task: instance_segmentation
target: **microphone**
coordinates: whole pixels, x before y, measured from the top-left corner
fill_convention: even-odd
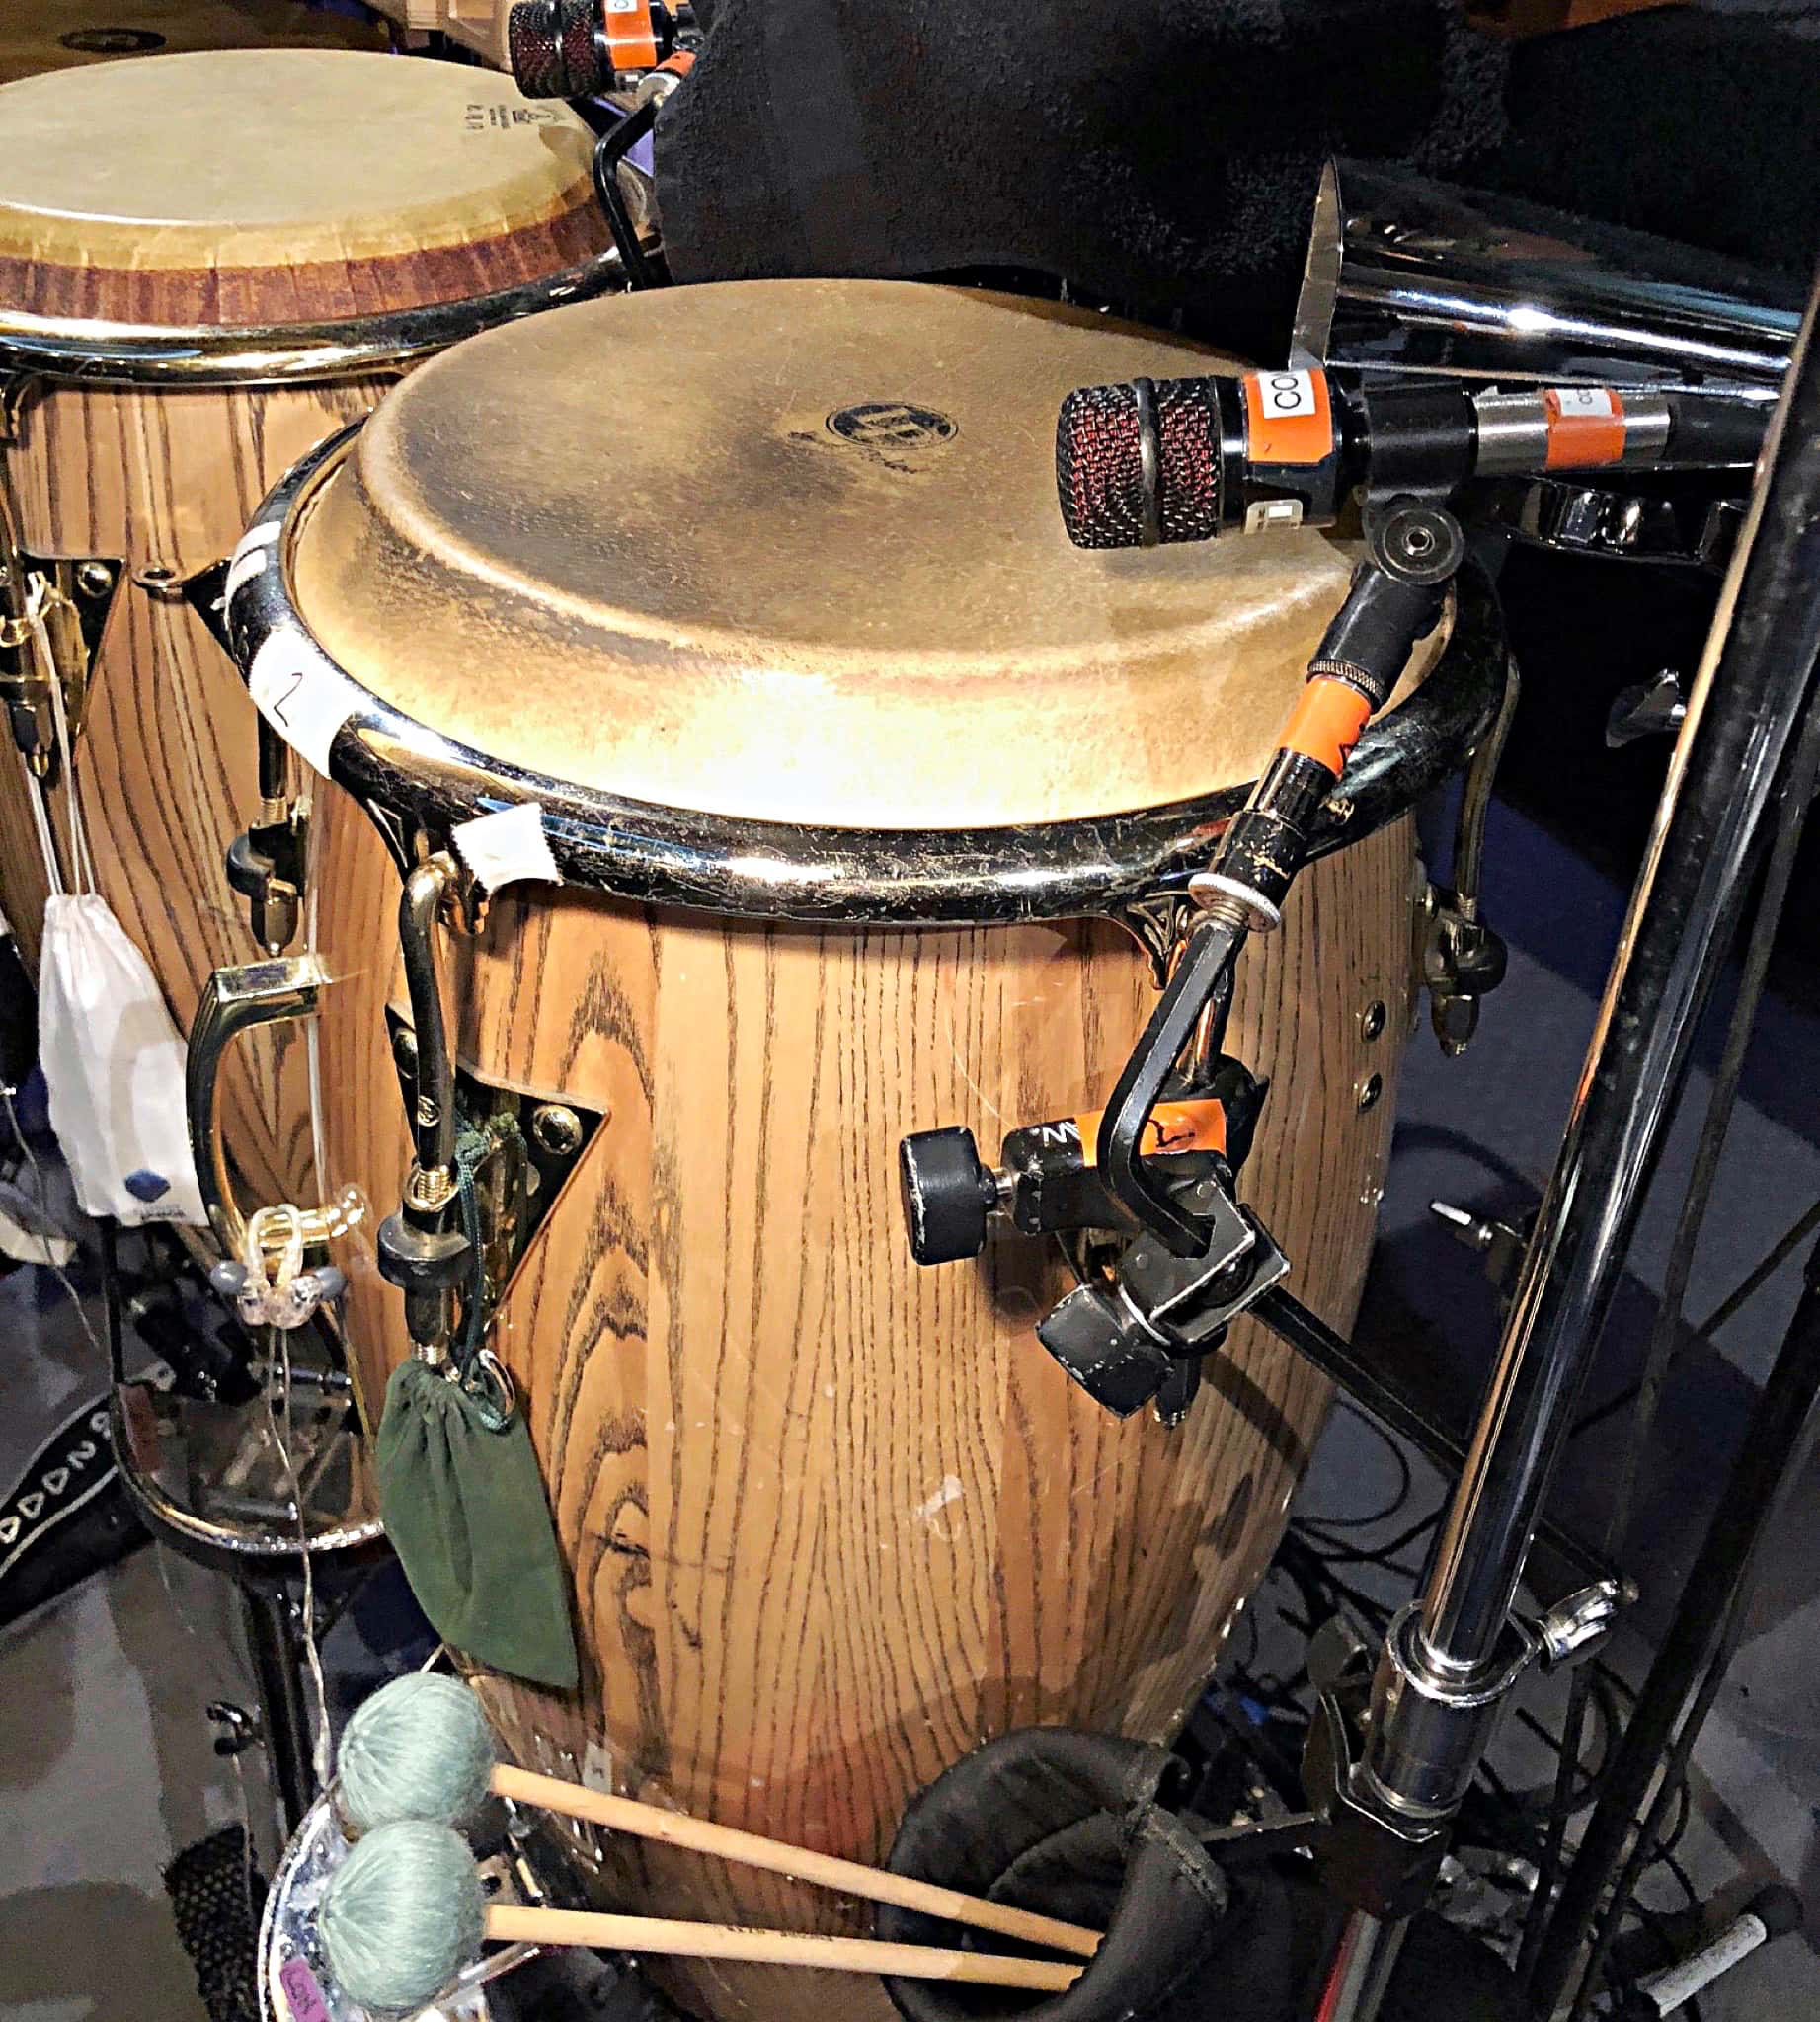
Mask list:
[[[695,42],[692,9],[682,0],[673,9],[660,0],[521,0],[509,11],[507,39],[510,69],[521,93],[528,98],[580,98],[626,87],[634,78],[664,65]]]
[[[1142,547],[1332,522],[1348,493],[1361,484],[1382,498],[1404,492],[1450,495],[1470,477],[1606,468],[1728,468],[1756,462],[1772,407],[1754,394],[1671,393],[1587,384],[1500,393],[1450,379],[1342,389],[1317,367],[1095,386],[1069,393],[1059,413],[1056,453],[1059,504],[1069,540],[1085,550]]]

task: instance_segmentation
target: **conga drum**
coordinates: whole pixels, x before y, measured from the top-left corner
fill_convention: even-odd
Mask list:
[[[431,935],[464,1118],[515,1103],[526,1129],[572,1147],[489,1266],[488,1336],[523,1400],[570,1582],[583,1682],[567,1695],[493,1675],[479,1689],[521,1761],[843,1856],[880,1857],[909,1796],[985,1738],[1033,1722],[1167,1738],[1192,1703],[1275,1544],[1329,1391],[1272,1336],[1239,1322],[1182,1424],[1109,1417],[1042,1350],[1033,1325],[1071,1283],[1060,1255],[1031,1240],[989,1245],[977,1266],[918,1270],[899,1218],[896,1148],[903,1133],[961,1121],[983,1136],[1103,1104],[1182,924],[1184,881],[1243,799],[1348,579],[1348,551],[1312,534],[1105,555],[1070,549],[1057,514],[1052,449],[1058,402],[1078,383],[1223,367],[1193,346],[1054,305],[933,285],[832,281],[693,286],[569,309],[474,340],[421,367],[368,420],[304,459],[265,503],[241,551],[271,556],[229,597],[232,647],[341,792],[318,797],[311,870],[328,1172],[395,1205],[410,1161],[405,1105],[425,1046],[397,961],[398,888],[372,867],[445,861],[493,893]],[[1368,1256],[1412,1003],[1413,797],[1463,757],[1493,707],[1502,670],[1481,610],[1463,608],[1360,746],[1327,853],[1244,961],[1227,1047],[1272,1083],[1242,1188],[1292,1261],[1291,1287],[1333,1325],[1350,1324]],[[576,1874],[598,1896],[669,1915],[851,1928],[857,1906],[664,1848],[576,1842]],[[707,1966],[665,1977],[691,2011],[721,2019],[884,2011],[879,1989]],[[345,1246],[351,1338],[368,1410],[411,1341],[357,1238]],[[640,380],[639,428],[623,433],[616,396]]]
[[[290,49],[153,56],[34,77],[0,88],[0,674],[17,732],[62,804],[44,676],[22,617],[36,595],[58,662],[99,889],[149,961],[179,1024],[187,1026],[210,972],[257,955],[246,899],[228,886],[228,845],[256,819],[307,839],[307,799],[279,783],[262,812],[253,709],[197,606],[220,590],[198,576],[229,552],[269,485],[326,429],[366,410],[408,361],[490,324],[617,284],[617,265],[591,190],[591,133],[566,108],[528,107],[500,79],[465,68],[349,50]],[[280,1033],[251,1035],[229,1063],[221,1123],[233,1162],[257,1202],[316,1202],[305,1054]],[[0,903],[34,966],[46,881],[18,757],[0,762]]]

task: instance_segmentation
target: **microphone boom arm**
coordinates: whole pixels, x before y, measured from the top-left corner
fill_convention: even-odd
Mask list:
[[[1368,553],[1355,572],[1346,599],[1320,643],[1278,747],[1245,806],[1227,830],[1208,869],[1194,877],[1188,890],[1205,914],[1192,930],[1146,1029],[1120,1074],[1100,1128],[1097,1164],[1103,1184],[1136,1221],[1179,1257],[1198,1257],[1208,1249],[1212,1229],[1156,1184],[1142,1155],[1147,1125],[1217,992],[1228,992],[1233,967],[1250,932],[1274,929],[1292,881],[1308,854],[1318,814],[1340,780],[1347,757],[1374,712],[1385,704],[1414,646],[1433,628],[1464,553],[1464,535],[1450,511],[1437,505],[1406,498],[1367,516]]]

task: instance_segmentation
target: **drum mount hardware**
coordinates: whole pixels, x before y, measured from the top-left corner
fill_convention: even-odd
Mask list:
[[[380,1273],[405,1292],[407,1326],[421,1353],[435,1363],[445,1360],[457,1324],[476,1339],[530,1238],[601,1124],[600,1113],[489,1084],[456,1064],[448,1041],[432,938],[438,917],[475,932],[484,920],[484,900],[450,855],[435,852],[407,877],[400,904],[400,932],[412,1015],[409,1023],[387,1007],[388,1040],[416,1148],[399,1209],[380,1225],[377,1244]]]
[[[1248,1149],[1265,1086],[1222,1052],[1236,957],[1248,933],[1274,929],[1320,805],[1337,782],[1346,752],[1291,731],[1207,869],[1188,888],[1204,915],[1179,944],[1171,975],[1087,1148],[1082,1125],[1065,1122],[1028,1126],[1005,1138],[1000,1169],[988,1173],[964,1128],[918,1133],[901,1143],[901,1177],[912,1254],[926,1264],[977,1254],[993,1211],[1024,1232],[1093,1235],[1069,1254],[1080,1283],[1037,1324],[1038,1339],[1096,1401],[1123,1418],[1149,1402],[1166,1424],[1180,1422],[1195,1394],[1202,1358],[1220,1348],[1230,1322],[1258,1302],[1287,1273],[1290,1263],[1258,1218],[1234,1199],[1234,1176]],[[1388,693],[1416,644],[1438,620],[1446,587],[1465,555],[1463,533],[1445,508],[1403,497],[1367,513],[1368,554],[1309,666],[1308,691],[1340,683],[1356,727]],[[1502,975],[1502,949],[1493,937],[1473,938],[1475,906],[1446,913],[1434,941],[1456,965],[1436,958],[1437,1027],[1447,1045],[1455,1003],[1476,1016],[1476,995]],[[1476,886],[1476,842],[1460,866],[1467,890]],[[1483,812],[1468,795],[1465,830]]]
[[[16,744],[39,779],[48,781],[56,768],[56,740],[48,670],[42,667],[34,635],[40,623],[62,695],[63,711],[72,742],[81,732],[90,674],[123,572],[121,561],[107,558],[43,559],[26,552],[10,535],[4,481],[0,481],[0,699],[5,702]]]

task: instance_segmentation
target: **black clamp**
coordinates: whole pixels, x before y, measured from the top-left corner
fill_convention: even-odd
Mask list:
[[[1039,1340],[1095,1400],[1122,1418],[1150,1403],[1167,1424],[1180,1420],[1198,1387],[1201,1358],[1219,1348],[1228,1324],[1284,1275],[1288,1262],[1258,1221],[1233,1199],[1234,1174],[1249,1151],[1266,1087],[1234,1059],[1220,1054],[1200,1079],[1174,1078],[1148,1120],[1145,1161],[1155,1185],[1208,1234],[1198,1255],[1183,1259],[1147,1232],[1110,1193],[1092,1159],[1099,1118],[1063,1119],[1021,1128],[1005,1135],[998,1168],[986,1166],[970,1130],[957,1127],[910,1135],[899,1148],[904,1205],[912,1254],[925,1265],[978,1256],[994,1218],[1023,1234],[1097,1238],[1070,1250],[1081,1283],[1036,1327]]]

